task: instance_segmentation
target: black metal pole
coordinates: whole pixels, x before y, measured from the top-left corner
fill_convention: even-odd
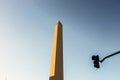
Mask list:
[[[100,60],[101,63],[106,59],[110,57],[120,53],[120,51],[116,52],[103,58],[104,59]]]

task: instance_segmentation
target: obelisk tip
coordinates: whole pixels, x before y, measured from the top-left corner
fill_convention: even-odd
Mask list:
[[[62,25],[62,22],[61,24],[60,19],[57,23],[57,25]]]

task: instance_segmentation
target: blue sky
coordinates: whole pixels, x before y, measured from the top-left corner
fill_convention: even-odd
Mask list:
[[[101,65],[101,69],[95,69],[92,63],[91,56],[95,54],[99,54],[100,58],[102,58],[110,54],[120,50],[120,36],[119,38],[120,30],[120,0],[50,0],[0,0],[0,80],[5,80],[7,77],[7,80],[49,80],[49,75],[52,50],[53,37],[54,31],[54,27],[58,20],[62,21],[63,26],[64,56],[64,80],[119,80],[120,68],[119,70],[120,65],[119,60],[120,62],[120,55],[117,55],[104,61]]]

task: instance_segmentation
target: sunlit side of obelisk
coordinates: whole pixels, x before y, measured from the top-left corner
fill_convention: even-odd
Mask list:
[[[52,59],[51,63],[50,72],[49,80],[63,80],[63,38],[62,29],[62,25],[60,21],[56,24],[54,34],[53,48],[52,51]]]

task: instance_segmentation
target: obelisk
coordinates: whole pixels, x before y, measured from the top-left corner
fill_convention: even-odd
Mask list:
[[[63,38],[62,29],[62,25],[60,21],[59,20],[55,27],[54,35],[54,39],[52,53],[52,59],[51,63],[50,72],[49,80],[63,80]]]

